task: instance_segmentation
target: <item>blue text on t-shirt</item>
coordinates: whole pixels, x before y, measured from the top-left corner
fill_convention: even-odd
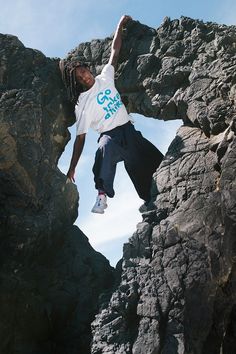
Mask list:
[[[105,119],[109,119],[113,114],[117,112],[117,111],[123,104],[121,100],[120,94],[117,91],[117,93],[113,98],[109,95],[111,95],[111,91],[110,89],[106,89],[104,92],[102,91],[98,93],[97,98],[97,102],[99,105],[103,105],[103,110],[106,112]]]

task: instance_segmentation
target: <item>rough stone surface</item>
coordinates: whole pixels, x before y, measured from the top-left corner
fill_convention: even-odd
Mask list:
[[[14,36],[0,34],[0,253],[1,266],[0,271],[0,354],[53,354],[65,354],[90,353],[89,344],[91,340],[90,323],[93,319],[98,307],[100,293],[113,285],[113,271],[105,257],[94,251],[81,231],[72,225],[77,216],[78,204],[78,194],[75,186],[71,183],[67,183],[66,178],[57,167],[58,160],[69,138],[68,127],[74,120],[70,105],[66,101],[65,89],[62,83],[57,59],[46,58],[41,52],[27,48]]]
[[[236,117],[235,112],[236,90],[236,28],[199,21],[183,17],[172,22],[168,17],[158,29],[153,29],[134,21],[130,22],[124,35],[124,40],[117,72],[117,85],[130,111],[161,119],[183,119],[183,125],[178,131],[162,163],[154,175],[152,191],[152,201],[133,235],[124,246],[123,257],[117,267],[120,272],[120,282],[109,300],[109,294],[100,300],[100,310],[92,324],[92,347],[81,352],[83,333],[87,333],[91,317],[83,317],[85,326],[78,326],[78,317],[70,317],[74,302],[63,298],[53,292],[53,280],[49,287],[47,277],[41,277],[42,287],[36,286],[33,280],[34,260],[39,266],[46,240],[49,252],[53,252],[56,240],[68,234],[68,243],[76,231],[70,232],[75,215],[77,197],[71,185],[66,185],[64,176],[58,172],[57,177],[59,181],[52,191],[57,160],[66,142],[66,128],[70,107],[66,105],[63,90],[54,61],[44,57],[37,52],[27,49],[23,57],[29,55],[42,58],[41,70],[31,70],[25,66],[28,61],[24,59],[20,65],[27,70],[7,70],[8,59],[14,57],[15,47],[21,46],[16,38],[4,37],[8,54],[1,62],[0,75],[3,91],[0,103],[5,102],[1,116],[1,132],[6,138],[2,139],[1,198],[4,202],[1,235],[2,279],[6,282],[4,299],[9,299],[3,307],[1,318],[6,318],[4,310],[11,316],[11,331],[3,320],[1,333],[14,333],[14,343],[25,343],[26,349],[21,353],[42,353],[34,347],[35,341],[46,344],[49,336],[44,320],[39,340],[32,334],[29,339],[25,334],[29,323],[22,314],[24,308],[18,297],[12,299],[10,295],[20,293],[26,298],[24,291],[20,292],[12,280],[24,260],[19,284],[32,296],[31,308],[44,295],[45,285],[58,312],[54,329],[61,340],[65,336],[64,347],[53,340],[54,346],[42,349],[44,353],[64,353],[89,352],[96,354],[230,354],[236,353],[235,276],[236,246],[235,242],[236,214],[235,170],[236,166]],[[95,74],[99,73],[109,57],[112,37],[81,44],[67,55],[69,60],[84,59]],[[25,112],[35,113],[40,106],[42,122],[32,130],[30,123],[25,137],[25,129],[15,128],[22,118],[25,128]],[[98,280],[96,295],[106,286],[110,287],[111,270],[104,265],[105,278]],[[39,152],[45,154],[49,161],[47,169],[37,170]],[[77,286],[72,278],[72,283],[62,283],[68,295],[77,294]],[[43,75],[46,61],[55,73],[55,81],[48,73]],[[24,144],[31,135],[36,149],[24,149]],[[78,282],[93,284],[81,275],[84,265],[78,269]],[[12,352],[6,347],[12,343],[5,334],[0,342],[5,344],[5,353]],[[42,110],[42,92],[46,92],[48,107]],[[96,269],[92,262],[95,256],[92,250],[87,270]],[[37,76],[38,91],[32,90],[32,77]],[[62,199],[68,201],[70,208],[60,209]],[[75,253],[80,258],[80,251],[86,255],[86,248],[77,247]],[[35,93],[34,109],[26,104]],[[44,309],[40,312],[37,307],[35,320],[45,315]],[[63,126],[63,133],[54,133],[53,127]],[[70,250],[63,266],[69,270]],[[55,256],[53,265],[52,280],[57,272]],[[55,232],[67,224],[68,233]],[[46,256],[44,268],[52,270],[47,263],[51,258]],[[22,109],[22,115],[18,116],[17,102]],[[83,286],[79,296],[87,296]],[[37,133],[41,128],[44,133],[37,139]],[[62,253],[65,247],[63,241],[59,248]],[[69,337],[78,330],[78,337]],[[36,199],[32,197],[36,185]],[[42,209],[37,209],[38,199]],[[27,264],[31,275],[27,276]],[[14,87],[19,80],[22,85]],[[63,308],[68,311],[65,318]],[[30,317],[36,313],[31,309]],[[34,219],[37,226],[32,228]],[[9,50],[9,40],[13,47]],[[29,204],[32,199],[34,207]]]
[[[126,353],[141,354],[219,353],[230,354],[235,352],[235,240],[235,207],[236,203],[235,186],[235,100],[236,28],[184,18],[172,21],[167,17],[161,26],[156,30],[132,21],[127,29],[117,72],[117,83],[130,111],[166,120],[179,118],[183,119],[183,125],[179,130],[154,178],[152,193],[153,198],[136,231],[125,246],[121,265],[121,281],[108,306],[100,311],[92,325],[93,333],[92,354],[122,354]],[[97,74],[103,66],[108,60],[111,38],[82,44],[67,55],[70,60],[77,58],[86,60]]]
[[[71,184],[66,184],[66,177],[57,169],[57,162],[69,138],[67,127],[70,123],[68,107],[65,103],[65,94],[58,67],[58,60],[53,60],[45,57],[41,52],[27,48],[15,37],[1,34],[0,38],[1,46],[0,79],[0,123],[1,155],[0,166],[1,170],[0,191],[1,222],[14,230],[19,230],[19,226],[29,230],[33,224],[37,224],[38,232],[46,230],[57,229],[64,225],[71,225],[77,216],[78,195],[75,187]]]
[[[234,113],[236,96],[235,77],[236,60],[235,56],[236,48],[236,35],[234,26],[219,25],[212,23],[206,23],[183,17],[178,20],[171,21],[167,17],[157,30],[148,27],[134,21],[129,24],[125,36],[117,74],[117,84],[119,89],[128,102],[129,111],[166,120],[179,118],[186,122],[191,122],[196,126],[202,129],[206,135],[220,133],[228,126]],[[69,53],[68,58],[72,59],[78,58],[87,62],[95,73],[100,72],[102,67],[109,60],[111,38],[107,38],[103,41],[95,40],[82,44],[74,50]]]
[[[179,130],[155,176],[158,193],[154,199],[152,209],[143,214],[143,221],[139,224],[136,232],[125,245],[122,263],[122,279],[118,289],[112,296],[109,306],[99,314],[93,323],[94,337],[92,353],[220,353],[231,311],[235,302],[235,289],[234,266],[235,250],[234,246],[235,222],[232,218],[235,201],[232,191],[232,182],[236,178],[231,174],[229,185],[223,188],[226,167],[222,165],[221,175],[213,168],[218,156],[211,151],[211,141],[198,128],[182,126]],[[226,154],[232,154],[233,148],[230,143]],[[222,353],[233,353],[232,347]],[[115,324],[119,317],[119,325]],[[232,209],[227,206],[229,202]]]
[[[39,242],[34,242],[28,237],[26,242],[19,245],[15,242],[15,249],[8,247],[8,239],[1,243],[1,271],[0,312],[1,316],[0,325],[0,352],[4,354],[12,353],[33,354],[49,354],[54,353],[65,354],[90,353],[90,348],[91,335],[90,324],[98,310],[99,296],[110,288],[114,281],[114,276],[107,260],[90,246],[87,237],[75,226],[59,232],[51,234],[49,239],[41,238]]]

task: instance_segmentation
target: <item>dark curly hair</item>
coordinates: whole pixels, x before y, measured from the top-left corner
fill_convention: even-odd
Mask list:
[[[80,62],[81,61],[72,61],[60,60],[59,65],[62,74],[62,78],[67,90],[68,99],[73,103],[76,104],[77,101],[79,96],[84,90],[82,85],[76,81],[75,70],[78,67],[82,67],[89,68],[88,64]]]

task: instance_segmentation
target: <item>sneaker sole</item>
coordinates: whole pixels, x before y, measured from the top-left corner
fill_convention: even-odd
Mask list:
[[[105,209],[109,206],[107,204],[102,208],[104,209],[99,209],[98,207],[98,209],[95,207],[92,208],[91,212],[95,213],[99,213],[103,214]]]
[[[104,210],[102,210],[92,209],[91,212],[93,213],[104,214]]]

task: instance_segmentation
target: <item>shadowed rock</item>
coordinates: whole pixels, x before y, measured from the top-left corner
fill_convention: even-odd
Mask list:
[[[78,193],[74,184],[66,182],[66,178],[57,167],[57,162],[69,138],[68,126],[72,123],[74,116],[70,106],[66,99],[65,90],[61,80],[57,59],[49,59],[38,51],[24,47],[16,37],[8,35],[0,35],[1,58],[0,63],[0,208],[0,258],[1,262],[0,277],[1,282],[0,301],[0,350],[1,354],[20,353],[24,354],[79,353],[90,353],[89,344],[91,340],[90,324],[97,311],[100,293],[113,285],[113,271],[105,257],[94,251],[81,231],[72,225],[78,215]]]

